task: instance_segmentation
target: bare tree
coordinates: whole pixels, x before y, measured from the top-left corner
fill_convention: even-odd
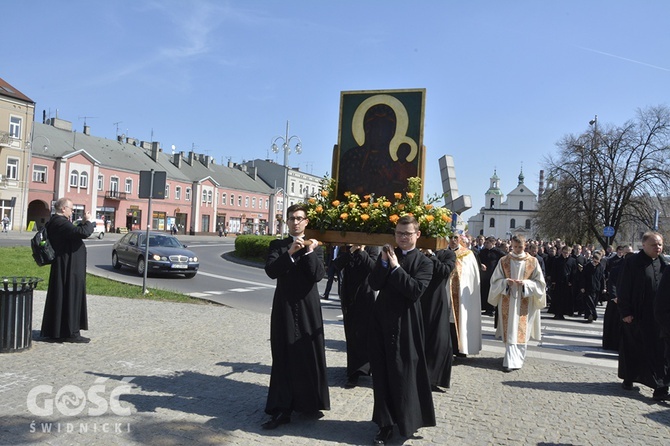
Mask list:
[[[670,189],[670,109],[664,105],[638,110],[636,118],[619,127],[614,126],[598,127],[597,120],[590,130],[579,135],[568,135],[556,144],[560,151],[556,157],[549,156],[545,161],[545,168],[549,173],[549,181],[546,193],[540,199],[537,221],[540,232],[550,237],[559,236],[577,241],[597,240],[604,247],[611,241],[602,234],[605,226],[613,227],[616,234],[623,223],[641,224],[651,228],[655,209],[662,204]]]

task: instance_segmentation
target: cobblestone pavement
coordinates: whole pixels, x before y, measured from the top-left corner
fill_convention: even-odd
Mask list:
[[[356,389],[343,389],[346,357],[343,329],[339,323],[325,325],[331,402],[331,408],[319,421],[294,414],[291,423],[268,432],[259,427],[267,418],[263,411],[270,371],[269,316],[213,305],[180,304],[89,295],[90,344],[54,344],[34,340],[31,348],[21,352],[0,354],[0,444],[95,445],[266,445],[270,444],[299,445],[370,444],[377,427],[370,421],[372,406],[371,380],[363,377]],[[522,370],[507,374],[501,372],[501,358],[486,352],[478,356],[458,359],[454,369],[452,387],[444,394],[433,394],[438,426],[419,430],[414,438],[401,438],[396,431],[391,444],[480,445],[576,444],[581,445],[630,444],[659,445],[670,442],[670,404],[652,402],[649,388],[624,392],[614,371],[590,366],[573,365],[530,358]],[[38,339],[45,293],[37,290],[34,301],[33,337]]]

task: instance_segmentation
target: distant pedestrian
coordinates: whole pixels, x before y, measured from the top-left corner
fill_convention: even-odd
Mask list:
[[[2,220],[2,224],[3,232],[7,233],[8,232],[8,228],[10,221],[7,215],[4,215],[3,219]]]
[[[49,241],[55,252],[56,256],[50,268],[50,273],[41,331],[41,336],[51,341],[56,342],[88,343],[91,339],[81,336],[80,330],[88,330],[86,291],[86,264],[87,258],[86,247],[83,241],[93,233],[94,225],[90,220],[91,216],[90,211],[85,212],[82,223],[76,226],[71,222],[73,202],[66,198],[60,198],[54,205],[56,212],[46,224]]]
[[[606,293],[606,288],[605,271],[606,267],[603,261],[601,263],[602,251],[594,251],[591,258],[584,267],[581,278],[582,284],[580,290],[584,297],[585,301],[585,313],[584,317],[589,323],[595,321],[598,317],[596,308],[602,294]]]

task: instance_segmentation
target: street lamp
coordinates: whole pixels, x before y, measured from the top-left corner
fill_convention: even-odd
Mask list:
[[[271,145],[272,151],[275,153],[279,153],[280,149],[276,142],[281,142],[281,149],[283,149],[284,153],[284,192],[282,215],[282,235],[285,231],[287,214],[286,211],[288,203],[288,171],[289,167],[288,162],[291,151],[290,145],[292,140],[297,140],[293,150],[299,155],[302,151],[302,144],[300,138],[295,135],[289,136],[289,122],[287,119],[285,136],[278,136],[273,138]]]

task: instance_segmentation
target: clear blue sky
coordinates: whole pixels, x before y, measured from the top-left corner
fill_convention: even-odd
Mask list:
[[[118,132],[145,141],[160,141],[164,150],[195,151],[213,156],[219,162],[269,157],[283,163],[283,155],[270,152],[272,137],[284,134],[287,119],[303,144],[303,154],[290,156],[290,164],[319,176],[331,171],[331,149],[337,141],[340,90],[427,88],[424,143],[427,147],[426,193],[442,193],[437,161],[444,153],[454,156],[460,193],[472,195],[473,208],[464,215],[467,219],[482,207],[490,176],[496,167],[504,193],[514,189],[522,162],[527,185],[536,192],[540,166],[562,136],[588,130],[588,121],[598,114],[599,123],[619,125],[634,117],[638,108],[668,103],[670,79],[670,2],[658,0],[476,1],[251,0],[237,1],[142,0],[106,1],[19,1],[3,0],[6,30],[0,76],[37,102],[36,120],[41,121],[42,112],[71,121],[80,132],[86,115],[92,134],[113,139]]]

